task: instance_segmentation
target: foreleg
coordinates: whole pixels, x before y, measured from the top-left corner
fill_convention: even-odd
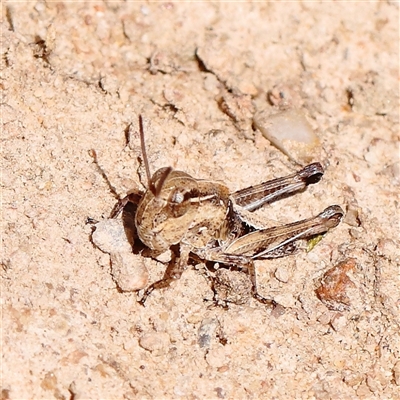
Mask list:
[[[143,307],[149,295],[156,289],[160,289],[168,287],[171,283],[179,279],[184,271],[187,267],[189,256],[190,250],[190,246],[180,245],[178,250],[178,254],[174,254],[174,255],[167,268],[162,279],[152,284],[145,290],[144,294],[139,302]]]

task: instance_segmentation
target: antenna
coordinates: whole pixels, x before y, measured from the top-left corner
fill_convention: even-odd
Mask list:
[[[148,187],[155,197],[158,197],[165,182],[170,173],[171,173],[172,169],[171,167],[166,168],[159,180],[157,187],[155,186],[151,176],[148,159],[145,144],[144,134],[143,121],[142,115],[139,115],[139,130],[141,146],[142,155],[146,173],[148,183]]]
[[[144,132],[142,115],[139,115],[139,132],[140,136],[141,150],[144,164],[147,178],[148,186],[152,191],[153,192],[154,185],[152,185],[151,178],[150,170],[148,160],[147,154],[145,146]]]

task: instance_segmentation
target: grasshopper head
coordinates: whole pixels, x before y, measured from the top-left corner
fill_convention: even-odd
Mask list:
[[[184,242],[195,247],[203,247],[211,240],[217,238],[228,211],[229,189],[224,185],[218,182],[196,179],[184,172],[173,170],[169,168],[162,168],[153,175],[150,186],[139,203],[136,215],[135,222],[139,238],[145,245],[154,250],[163,251],[167,250],[171,245]]]
[[[196,179],[183,172],[169,167],[158,169],[150,180],[149,187],[139,203],[135,219],[138,235],[141,241],[147,246],[152,249],[162,251],[167,249],[173,244],[179,243],[189,228],[198,210],[200,193]]]

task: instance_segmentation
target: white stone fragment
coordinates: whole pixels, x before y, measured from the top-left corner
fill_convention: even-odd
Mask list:
[[[95,226],[96,230],[93,232],[92,237],[93,243],[101,250],[106,253],[131,252],[132,250],[131,244],[128,241],[125,232],[122,220],[120,219],[108,219],[98,222]]]
[[[299,164],[305,165],[311,162],[320,160],[321,146],[319,139],[304,115],[300,110],[292,109],[288,109],[273,115],[266,115],[266,113],[259,113],[254,118],[254,124],[260,130],[264,137],[291,159]]]
[[[92,235],[93,243],[102,251],[110,254],[111,268],[111,274],[118,287],[123,291],[137,291],[146,287],[148,283],[149,275],[146,267],[143,262],[143,258],[139,255],[133,254],[132,247],[127,238],[123,224],[122,219],[110,219],[99,222],[95,225],[96,229]]]

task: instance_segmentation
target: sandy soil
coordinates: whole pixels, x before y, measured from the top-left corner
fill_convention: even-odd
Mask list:
[[[2,251],[2,398],[7,399],[49,398],[66,399],[126,398],[253,399],[260,398],[375,399],[400,399],[399,266],[399,118],[398,111],[399,35],[397,2],[248,3],[224,4],[213,3],[11,2],[2,3]],[[144,308],[137,303],[137,293],[119,291],[110,270],[110,257],[91,243],[92,226],[86,223],[88,217],[99,221],[107,218],[117,200],[92,158],[90,150],[96,150],[99,164],[120,197],[132,189],[142,189],[139,139],[133,132],[127,144],[128,125],[137,130],[139,112],[145,117],[146,139],[152,171],[170,165],[196,177],[222,180],[233,190],[293,172],[296,167],[252,127],[252,117],[257,111],[275,110],[266,94],[274,88],[289,96],[293,107],[303,110],[318,133],[323,149],[324,179],[305,192],[258,211],[258,218],[285,223],[314,215],[333,203],[341,205],[348,213],[344,221],[310,252],[271,261],[257,262],[259,289],[282,305],[277,313],[251,299],[225,309],[211,305],[213,294],[201,268],[190,268],[169,289],[153,292]],[[348,268],[339,293],[347,306],[341,309],[319,299],[315,291],[325,273],[344,260]],[[161,276],[166,265],[149,258],[138,258],[148,268],[151,282]]]

